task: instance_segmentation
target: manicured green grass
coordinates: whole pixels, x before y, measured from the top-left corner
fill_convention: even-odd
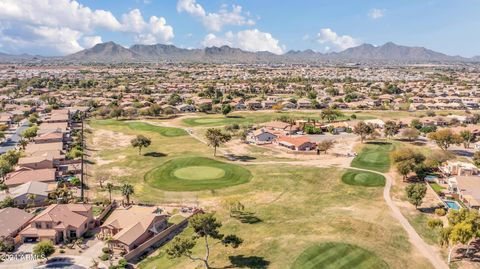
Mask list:
[[[189,126],[221,126],[233,124],[245,125],[248,124],[258,124],[274,120],[282,116],[285,116],[297,119],[305,119],[309,118],[321,121],[320,112],[320,111],[304,112],[295,111],[281,112],[262,111],[251,113],[253,112],[235,112],[226,117],[225,116],[216,114],[212,115],[204,115],[197,117],[186,118],[182,120],[183,124]],[[376,118],[374,117],[360,113],[356,114],[357,118],[363,120]],[[346,113],[336,120],[348,120],[352,113]]]
[[[193,191],[217,189],[242,184],[248,182],[252,176],[250,171],[240,166],[227,163],[220,162],[212,159],[200,157],[183,158],[173,159],[160,166],[148,172],[145,176],[146,182],[153,187],[169,191]]]
[[[326,269],[361,269],[359,268],[372,269],[389,268],[389,266],[374,253],[354,245],[342,243],[329,242],[312,246],[305,250],[295,261],[291,269],[315,269],[319,268]]]
[[[430,183],[430,185],[435,192],[439,194],[440,193],[446,188],[444,187],[443,187],[436,183]]]
[[[394,145],[390,143],[386,142],[370,142],[365,145],[360,152],[352,161],[350,166],[354,167],[382,172],[388,172],[390,165],[390,158],[389,153],[394,149]]]
[[[406,210],[402,210],[402,212],[406,217],[411,225],[412,225],[417,232],[428,244],[433,245],[438,244],[439,240],[439,232],[438,230],[434,230],[428,227],[427,223],[428,223],[429,216],[420,212],[414,211],[416,212],[407,212]]]
[[[360,186],[371,187],[377,187],[384,186],[385,184],[385,178],[381,175],[375,173],[360,171],[350,170],[343,174],[342,179],[343,182],[350,185]]]
[[[95,125],[104,126],[126,126],[133,130],[139,131],[154,132],[166,137],[176,137],[186,135],[188,133],[184,130],[179,128],[175,128],[158,126],[143,122],[130,121],[121,121],[110,119],[108,120],[97,120],[93,122]]]

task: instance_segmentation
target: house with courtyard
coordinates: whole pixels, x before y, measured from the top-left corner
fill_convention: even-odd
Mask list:
[[[134,206],[116,208],[100,227],[102,235],[111,237],[109,244],[115,248],[128,252],[134,249],[152,237],[168,227],[167,216],[159,213],[157,207]]]
[[[480,209],[480,176],[456,176],[448,179],[448,190],[452,193],[458,195],[458,198],[463,201],[465,205],[469,206],[471,208]]]

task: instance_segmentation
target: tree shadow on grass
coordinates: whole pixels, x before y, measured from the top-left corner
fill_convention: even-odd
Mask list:
[[[164,157],[168,155],[163,153],[157,152],[147,152],[149,153],[145,153],[144,156],[151,157]]]
[[[366,144],[379,145],[391,145],[391,143],[390,142],[378,141],[370,141],[366,142]]]
[[[245,118],[243,116],[233,115],[227,115],[226,118]]]
[[[266,260],[262,257],[256,256],[251,256],[237,255],[235,256],[229,256],[229,259],[232,264],[232,265],[225,268],[245,268],[260,269],[264,269],[268,267],[270,263],[270,261]]]
[[[256,216],[255,215],[253,212],[241,211],[237,211],[239,212],[235,212],[231,213],[231,217],[232,217],[238,220],[242,223],[250,224],[254,224],[262,222],[262,220]]]

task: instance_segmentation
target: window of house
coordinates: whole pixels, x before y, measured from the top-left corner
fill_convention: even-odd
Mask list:
[[[37,223],[39,222],[35,223],[35,228],[39,229],[43,228],[42,227],[41,223]]]

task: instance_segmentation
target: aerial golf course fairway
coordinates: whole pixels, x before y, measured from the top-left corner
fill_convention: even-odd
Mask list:
[[[315,245],[310,247],[300,254],[300,255],[295,261],[291,269],[315,269],[319,268],[326,269],[376,269],[389,268],[387,264],[376,255],[369,251],[357,246],[349,244],[329,242]]]

